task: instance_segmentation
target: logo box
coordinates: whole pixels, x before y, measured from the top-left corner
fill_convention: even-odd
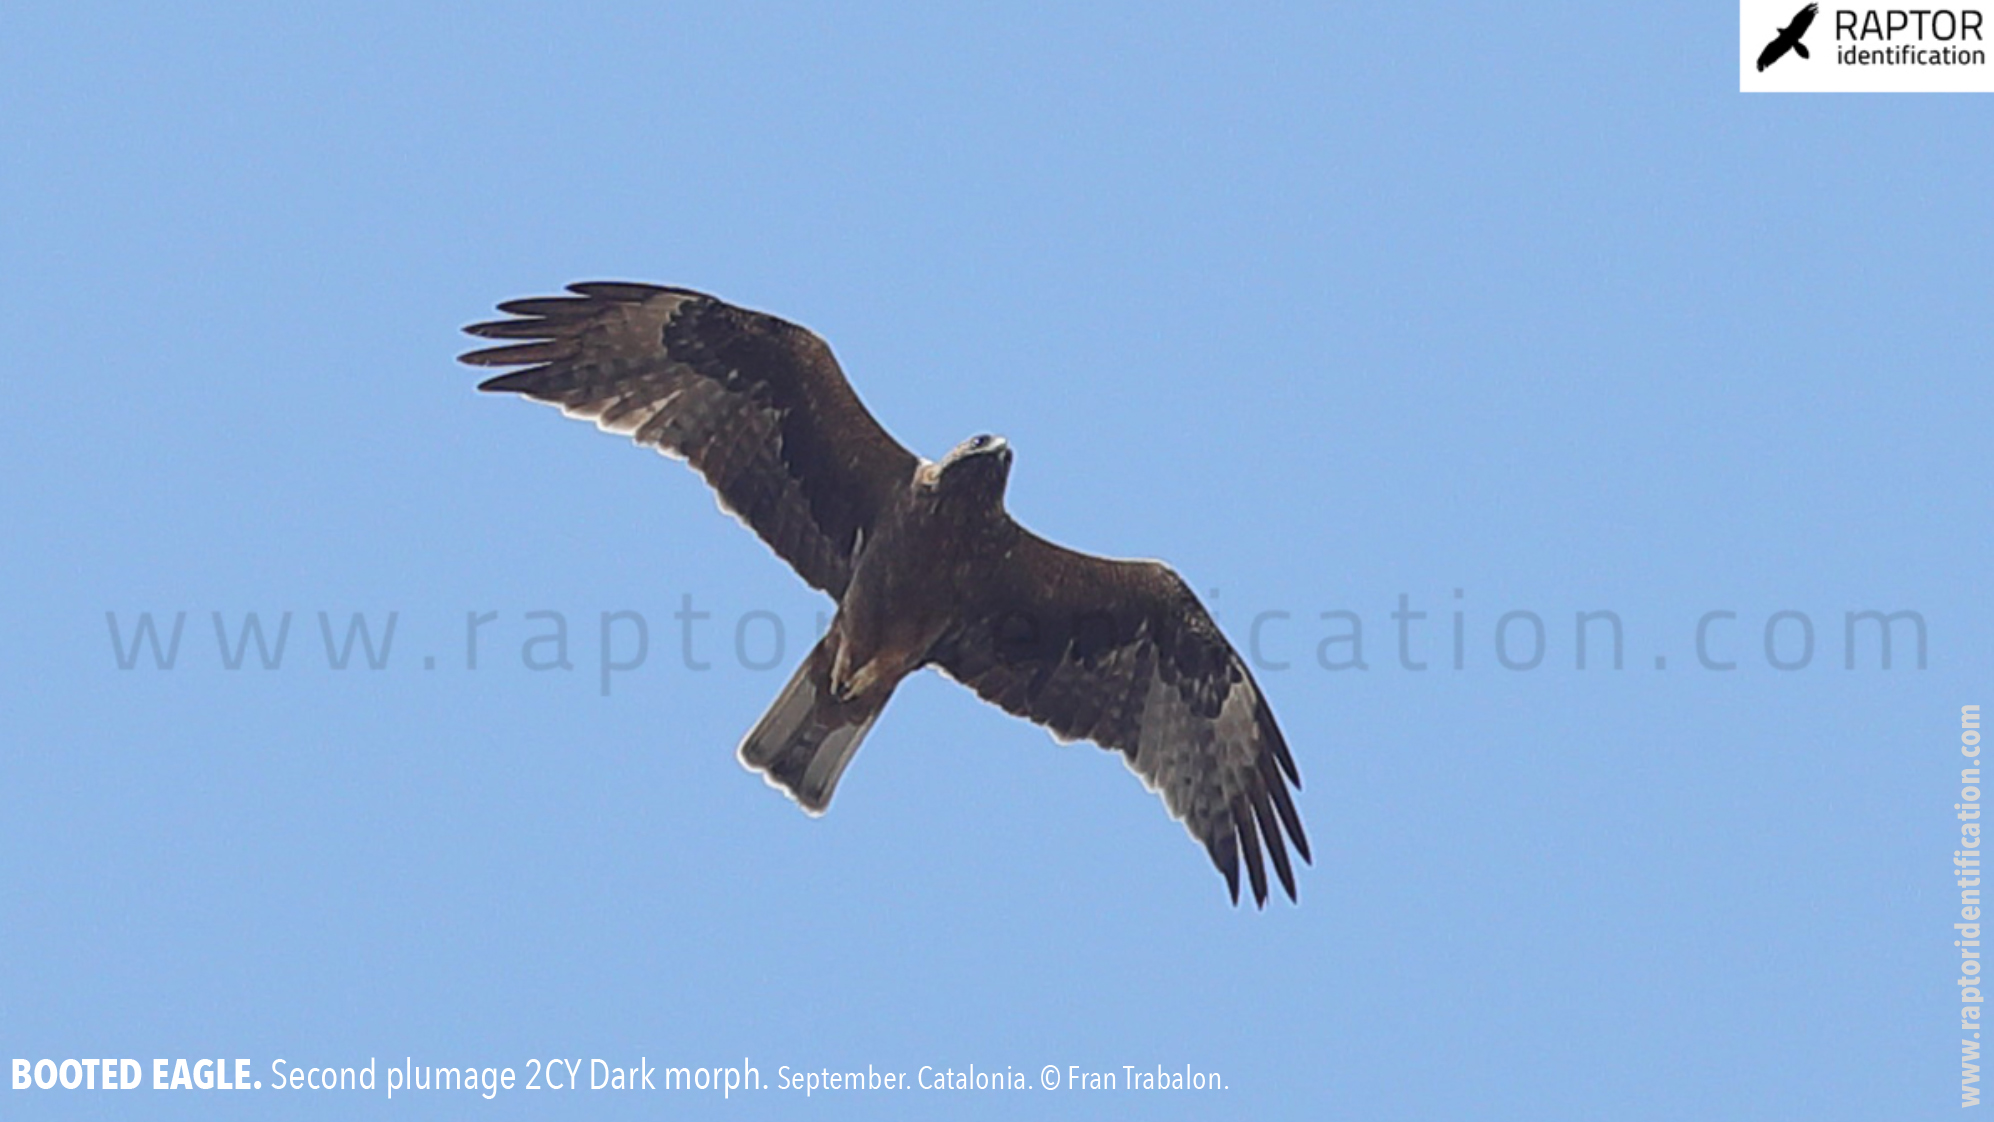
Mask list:
[[[1740,0],[1740,92],[1994,92],[1994,0],[1939,7],[1899,7],[1793,0]]]

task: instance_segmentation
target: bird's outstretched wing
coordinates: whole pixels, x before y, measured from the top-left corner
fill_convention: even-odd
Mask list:
[[[1180,576],[1162,563],[1112,560],[1067,550],[1018,527],[1015,547],[966,602],[962,619],[930,650],[930,661],[992,703],[1043,725],[1064,739],[1089,739],[1122,752],[1128,765],[1206,849],[1237,902],[1242,857],[1256,903],[1263,906],[1268,893],[1263,850],[1291,899],[1297,890],[1283,833],[1306,862],[1309,846],[1288,787],[1300,788],[1298,772],[1273,715],[1247,668]]]
[[[482,382],[481,390],[520,393],[691,463],[715,489],[721,503],[755,531],[810,584],[838,598],[849,581],[854,546],[893,491],[905,485],[919,462],[864,409],[823,340],[803,327],[687,290],[626,283],[570,284],[573,295],[511,301],[498,307],[515,318],[469,325],[469,335],[520,342],[469,352],[460,360],[478,366],[525,366]]]

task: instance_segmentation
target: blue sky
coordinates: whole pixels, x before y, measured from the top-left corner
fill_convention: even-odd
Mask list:
[[[210,6],[198,11],[26,4],[0,12],[0,292],[11,407],[1,414],[0,1048],[8,1059],[249,1057],[255,1065],[513,1067],[547,1059],[803,1070],[1184,1070],[1221,1072],[1219,1092],[507,1093],[2,1091],[8,1117],[693,1117],[1934,1118],[1958,1108],[1955,889],[1958,707],[1989,698],[1987,432],[1994,176],[1982,102],[1958,97],[1741,97],[1732,13],[1704,6],[1320,7],[821,8],[601,3],[589,6]],[[475,395],[458,330],[502,301],[597,277],[685,284],[807,324],[829,340],[869,407],[902,442],[933,457],[973,432],[1003,432],[1017,451],[1009,506],[1026,525],[1077,548],[1171,561],[1246,646],[1298,759],[1314,860],[1296,906],[1232,909],[1202,853],[1111,754],[1051,739],[930,673],[903,686],[821,820],[808,819],[732,759],[828,609],[679,466],[540,407]],[[226,669],[213,617],[235,638],[247,613],[291,627],[281,667]],[[397,627],[382,669],[330,667],[320,620],[339,638],[354,612]],[[1846,612],[1916,611],[1929,632],[1924,668],[1902,623],[1888,671],[1867,629],[1846,669]],[[118,665],[140,613],[186,620],[175,666]],[[647,657],[602,688],[604,613],[642,615]],[[571,670],[530,670],[522,648],[556,624],[567,625]],[[1576,668],[1578,612],[1621,620],[1622,669],[1602,623]],[[634,662],[634,625],[616,622],[608,659]],[[469,668],[466,616],[497,612]]]

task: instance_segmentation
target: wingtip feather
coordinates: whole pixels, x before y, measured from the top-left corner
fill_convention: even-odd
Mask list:
[[[620,303],[638,303],[670,290],[661,286],[632,282],[610,281],[588,281],[572,283],[566,286],[567,291],[586,297]]]
[[[1265,840],[1265,847],[1282,887],[1291,900],[1297,899],[1295,879],[1289,857],[1283,841],[1281,824],[1277,822],[1266,791],[1262,789],[1253,791],[1251,797],[1255,819],[1260,833]]]
[[[1237,907],[1239,900],[1239,875],[1235,839],[1229,834],[1221,836],[1216,834],[1206,839],[1206,848],[1214,865],[1225,879],[1232,905]]]
[[[541,367],[528,370],[511,372],[489,378],[479,383],[477,389],[482,392],[497,393],[501,392],[516,393],[528,393],[531,388],[532,376],[538,373]]]
[[[1281,780],[1281,775],[1275,766],[1263,756],[1261,766],[1261,772],[1274,809],[1293,844],[1295,849],[1306,863],[1313,864],[1309,844],[1298,812],[1294,805],[1291,794]]]
[[[1243,860],[1249,877],[1256,907],[1264,909],[1268,893],[1266,874],[1258,835],[1255,828],[1251,810],[1243,797],[1234,799],[1231,814],[1234,828],[1239,838]]]

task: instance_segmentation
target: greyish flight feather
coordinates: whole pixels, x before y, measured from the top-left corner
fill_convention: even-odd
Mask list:
[[[1008,517],[1003,502],[1013,453],[1000,437],[975,436],[935,463],[920,459],[895,441],[862,406],[823,340],[802,327],[689,290],[625,283],[569,285],[570,295],[499,304],[511,318],[466,327],[471,335],[510,342],[461,356],[469,365],[520,368],[489,378],[479,389],[522,394],[692,464],[731,510],[809,583],[838,602],[830,627],[738,749],[739,758],[815,815],[827,808],[842,773],[903,677],[931,665],[1005,710],[1045,726],[1062,739],[1088,739],[1115,751],[1205,848],[1237,903],[1243,864],[1256,905],[1266,903],[1268,862],[1291,899],[1297,894],[1288,847],[1309,861],[1309,845],[1289,789],[1301,786],[1295,762],[1252,675],[1181,577],[1159,562],[1111,560],[1072,551],[1039,538]]]

